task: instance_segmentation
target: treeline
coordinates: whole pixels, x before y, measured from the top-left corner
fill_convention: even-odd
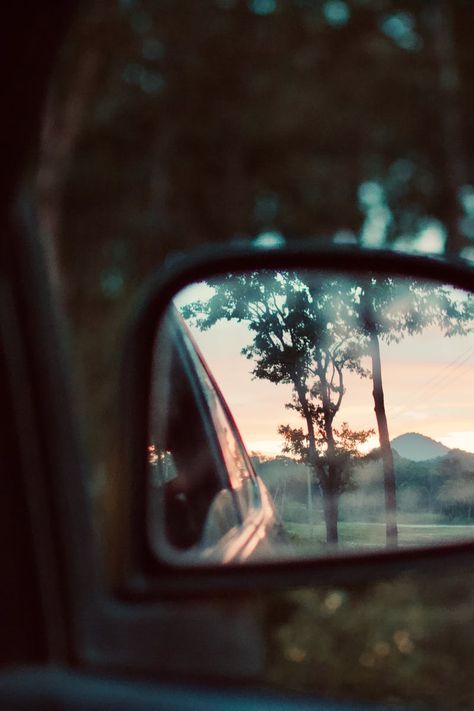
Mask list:
[[[397,486],[397,512],[400,522],[408,521],[413,524],[434,523],[474,523],[474,454],[458,450],[452,450],[443,457],[417,462],[401,457],[394,451],[394,458]],[[316,523],[323,517],[320,493],[310,478],[310,468],[288,457],[281,456],[271,459],[255,456],[253,460],[256,471],[262,477],[272,496],[283,520],[304,523],[310,523],[308,512],[312,507],[311,522]],[[340,521],[385,522],[382,468],[379,451],[375,450],[358,463],[354,473],[352,489],[341,496]]]

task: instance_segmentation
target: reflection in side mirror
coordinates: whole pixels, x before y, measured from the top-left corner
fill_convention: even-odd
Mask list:
[[[150,533],[155,550],[176,562],[238,562],[264,557],[277,557],[424,545],[474,537],[474,430],[472,423],[474,348],[474,299],[470,293],[444,285],[407,278],[346,276],[338,273],[263,271],[225,275],[191,286],[178,294],[156,341],[153,404],[150,432]]]

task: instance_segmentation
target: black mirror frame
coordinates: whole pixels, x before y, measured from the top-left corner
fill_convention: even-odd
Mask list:
[[[286,246],[264,249],[249,245],[211,246],[169,259],[145,286],[126,340],[121,386],[118,470],[113,480],[118,487],[118,516],[113,544],[119,552],[118,567],[115,571],[115,581],[122,596],[152,599],[163,596],[214,594],[253,590],[363,579],[395,575],[404,570],[423,568],[434,570],[450,565],[471,567],[474,562],[474,542],[446,543],[439,547],[425,547],[344,554],[333,556],[217,567],[205,566],[186,568],[159,561],[151,549],[146,527],[147,441],[152,354],[157,325],[173,297],[192,282],[201,281],[223,272],[242,272],[265,268],[286,270],[301,268],[375,275],[388,272],[394,276],[405,276],[442,282],[473,292],[474,267],[461,260],[449,261],[440,258],[343,246],[325,247],[296,242]]]

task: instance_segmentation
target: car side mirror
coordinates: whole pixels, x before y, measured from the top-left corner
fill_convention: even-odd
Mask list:
[[[297,246],[264,251],[239,247],[204,253],[176,263],[150,285],[130,339],[130,354],[125,371],[127,407],[123,430],[129,486],[128,519],[135,552],[148,564],[183,569],[231,567],[244,564],[329,560],[341,565],[357,556],[418,554],[448,546],[471,546],[474,539],[474,441],[473,412],[474,307],[471,268],[422,257],[347,249],[319,250]]]

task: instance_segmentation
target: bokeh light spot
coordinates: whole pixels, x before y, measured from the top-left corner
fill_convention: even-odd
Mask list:
[[[350,10],[346,2],[342,0],[327,0],[323,6],[323,12],[325,19],[329,25],[337,27],[344,26],[350,20]]]
[[[263,16],[272,14],[276,10],[277,6],[276,0],[250,0],[249,5],[250,10],[255,14]]]

